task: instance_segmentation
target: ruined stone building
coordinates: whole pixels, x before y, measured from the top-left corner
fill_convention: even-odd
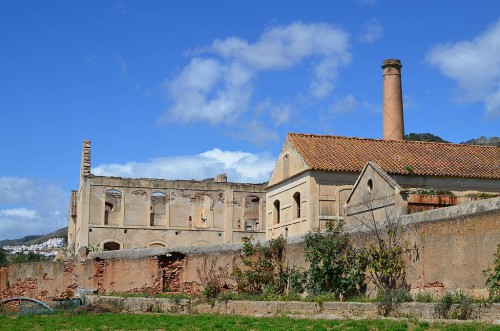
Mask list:
[[[142,178],[127,178],[95,176],[91,173],[91,154],[90,141],[86,140],[83,144],[82,160],[79,189],[72,192],[68,233],[68,247],[73,247],[77,251],[83,247],[90,249],[117,250],[150,247],[185,246],[234,242],[241,242],[241,237],[251,237],[258,240],[265,238],[265,185],[233,183],[228,182],[225,173],[211,180],[198,181],[192,180],[173,180]]]
[[[327,221],[345,217],[345,207],[354,185],[359,191],[395,192],[396,185],[386,187],[388,176],[406,191],[419,188],[451,191],[458,197],[482,192],[500,193],[500,148],[442,143],[405,141],[401,79],[401,64],[399,60],[390,59],[383,61],[383,139],[374,139],[292,133],[288,133],[267,187],[263,185],[228,183],[223,175],[211,181],[176,181],[160,179],[138,179],[94,176],[90,172],[90,141],[84,142],[79,190],[72,193],[68,245],[74,245],[77,250],[81,247],[97,247],[108,250],[161,246],[182,246],[236,242],[240,242],[242,237],[251,236],[255,239],[300,236],[316,228],[323,228]],[[466,202],[465,198],[454,198],[445,203],[434,203],[434,207],[425,206],[427,203],[406,200],[405,214],[410,206],[414,211]],[[351,213],[356,199],[350,199]]]
[[[500,193],[500,148],[494,147],[411,141],[404,141],[403,108],[401,86],[401,61],[392,59],[383,61],[383,139],[370,139],[336,136],[288,133],[266,190],[267,239],[275,238],[281,235],[286,237],[303,235],[316,228],[324,228],[324,224],[328,221],[345,217],[344,206],[350,196],[354,183],[359,190],[372,191],[383,185],[383,177],[374,173],[371,166],[363,172],[363,179],[357,179],[369,161],[374,162],[405,189],[414,188],[452,191],[457,197],[481,192]],[[452,204],[456,204],[468,200],[456,198]]]

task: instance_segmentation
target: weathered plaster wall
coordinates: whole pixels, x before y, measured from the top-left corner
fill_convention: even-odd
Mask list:
[[[115,243],[121,249],[127,249],[160,246],[166,247],[188,245],[218,244],[239,241],[245,236],[251,236],[255,239],[265,239],[265,200],[264,185],[229,183],[221,182],[180,181],[87,176],[81,179],[77,200],[76,216],[70,218],[70,225],[69,245],[74,244],[76,252],[82,247],[102,247],[107,243]]]

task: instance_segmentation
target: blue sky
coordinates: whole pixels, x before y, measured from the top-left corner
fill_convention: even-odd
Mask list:
[[[374,138],[381,138],[381,62],[387,58],[399,58],[403,65],[402,73],[406,132],[430,132],[456,143],[481,136],[500,136],[500,3],[496,1],[386,1],[378,0],[321,1],[26,1],[2,1],[0,5],[0,188],[0,239],[15,238],[30,234],[43,234],[67,225],[70,189],[77,189],[82,141],[91,138],[93,173],[101,175],[179,179],[204,179],[226,171],[230,181],[266,182],[288,131]]]

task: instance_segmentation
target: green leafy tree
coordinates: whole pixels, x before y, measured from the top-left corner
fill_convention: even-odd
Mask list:
[[[39,254],[35,254],[37,253],[30,251],[27,253],[17,253],[11,262],[17,264],[17,263],[36,262],[44,261],[49,259]]]
[[[365,291],[364,278],[364,271],[365,267],[363,259],[356,252],[343,228],[343,221],[327,222],[326,231],[322,232],[318,230],[308,233],[305,237],[305,255],[306,259],[310,264],[308,271],[308,292],[314,295],[330,293],[337,298],[349,298],[360,294]]]
[[[436,142],[449,143],[451,142],[445,140],[440,137],[430,133],[412,133],[405,135],[404,140],[417,141]]]
[[[7,266],[9,263],[9,261],[7,257],[8,253],[4,249],[0,247],[0,267]]]

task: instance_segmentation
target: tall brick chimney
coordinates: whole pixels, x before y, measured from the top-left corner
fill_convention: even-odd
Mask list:
[[[383,140],[404,140],[404,129],[403,108],[402,95],[401,72],[402,65],[399,59],[385,59],[382,64],[383,74]]]
[[[91,175],[91,144],[90,140],[84,140],[83,143],[82,153],[81,164],[81,172],[80,176],[82,177],[86,177]]]

